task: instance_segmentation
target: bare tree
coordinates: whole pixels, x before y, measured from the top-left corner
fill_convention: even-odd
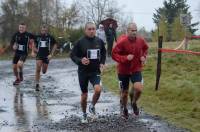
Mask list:
[[[61,21],[62,19],[62,24],[63,28],[68,27],[66,28],[71,28],[80,21],[80,7],[78,5],[80,4],[77,2],[73,2],[69,8],[65,8],[62,13],[63,14],[61,18],[62,18]]]
[[[82,8],[84,12],[84,14],[86,17],[87,22],[89,20],[94,21],[96,25],[100,23],[101,21],[107,17],[111,17],[114,18],[114,17],[119,11],[117,6],[116,1],[112,0],[85,0],[82,4]]]

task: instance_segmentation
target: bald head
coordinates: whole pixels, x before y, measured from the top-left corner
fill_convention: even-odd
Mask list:
[[[132,29],[137,30],[137,26],[136,23],[129,23],[127,29],[128,30]]]
[[[127,34],[130,39],[134,39],[136,37],[137,33],[137,27],[136,23],[129,23],[127,29]]]

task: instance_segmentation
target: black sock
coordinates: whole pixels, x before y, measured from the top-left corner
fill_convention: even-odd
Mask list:
[[[23,72],[19,72],[19,75],[20,79],[23,79]]]

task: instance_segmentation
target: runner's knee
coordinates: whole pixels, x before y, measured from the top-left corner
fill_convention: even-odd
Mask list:
[[[21,61],[20,60],[17,64],[18,69],[19,68],[23,68],[23,62]]]
[[[129,96],[128,95],[128,90],[123,90],[122,92],[122,96],[125,97]]]
[[[95,92],[95,93],[100,94],[101,92],[101,86],[100,85],[96,85],[94,86]]]
[[[138,92],[142,92],[143,88],[143,86],[141,82],[135,82],[137,83],[133,83],[135,84],[133,85],[135,90],[140,91]]]

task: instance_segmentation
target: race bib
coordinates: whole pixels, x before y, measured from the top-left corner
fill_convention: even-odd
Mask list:
[[[23,51],[24,51],[24,45],[20,45],[20,43],[18,46],[18,50]]]
[[[88,49],[87,52],[87,58],[90,59],[100,59],[100,50],[98,49]]]
[[[44,48],[47,47],[46,41],[40,41],[40,47]]]

